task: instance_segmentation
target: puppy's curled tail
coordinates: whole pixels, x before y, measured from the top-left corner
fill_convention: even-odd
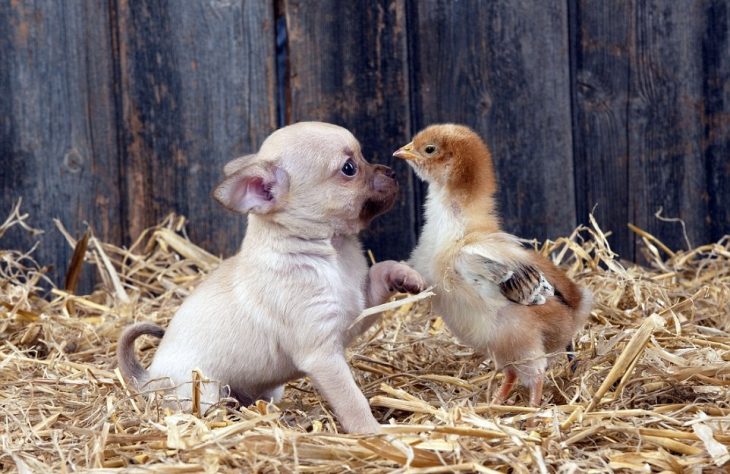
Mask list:
[[[143,367],[135,356],[134,351],[134,343],[137,338],[142,335],[151,335],[161,339],[165,332],[163,328],[151,323],[139,323],[126,328],[117,342],[117,360],[120,371],[125,380],[137,389],[145,384],[149,377],[148,371]]]

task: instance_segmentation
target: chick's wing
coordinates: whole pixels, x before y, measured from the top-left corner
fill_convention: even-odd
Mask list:
[[[498,292],[507,299],[513,302],[524,305],[537,305],[544,304],[547,298],[554,295],[554,288],[537,266],[532,263],[529,254],[514,236],[502,233],[495,233],[468,244],[462,248],[456,262],[456,269],[469,283],[475,285],[480,290],[490,293]]]

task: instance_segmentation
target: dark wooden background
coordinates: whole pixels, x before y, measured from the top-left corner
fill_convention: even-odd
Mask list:
[[[51,223],[56,216],[77,236],[88,222],[101,239],[123,244],[173,210],[189,217],[190,238],[215,254],[231,255],[244,233],[244,219],[222,210],[209,196],[227,160],[256,149],[268,133],[281,125],[302,120],[330,121],[350,128],[362,143],[367,158],[396,167],[403,191],[397,207],[365,234],[366,245],[380,258],[405,258],[417,240],[424,189],[402,163],[394,163],[390,154],[426,124],[448,121],[464,123],[478,130],[492,146],[501,185],[501,204],[506,229],[525,237],[552,238],[568,233],[593,210],[601,226],[613,232],[610,242],[623,258],[637,259],[637,240],[627,227],[629,221],[660,237],[671,249],[687,247],[679,223],[656,220],[654,213],[684,219],[692,246],[715,240],[730,231],[730,92],[729,0],[564,0],[461,0],[218,0],[196,1],[127,0],[0,0],[0,210],[4,215],[19,196],[34,225],[47,230],[37,253],[39,261],[56,266],[55,277],[61,279],[72,252]],[[13,232],[0,243],[3,248],[28,248],[31,238]]]

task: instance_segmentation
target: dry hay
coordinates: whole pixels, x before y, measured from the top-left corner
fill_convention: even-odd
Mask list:
[[[0,358],[1,378],[0,471],[53,472],[121,468],[132,471],[272,471],[373,472],[399,470],[414,472],[494,471],[527,472],[610,472],[616,470],[723,472],[730,467],[728,448],[730,441],[730,238],[689,251],[672,252],[639,228],[652,269],[619,262],[596,223],[578,229],[570,236],[538,247],[594,291],[596,303],[589,324],[576,341],[578,368],[573,374],[561,354],[547,377],[545,406],[539,409],[524,408],[525,392],[518,392],[515,406],[491,406],[487,401],[500,376],[467,348],[456,343],[425,300],[395,309],[351,348],[351,361],[358,384],[369,399],[377,419],[387,426],[381,436],[340,435],[330,412],[305,379],[289,384],[284,401],[277,406],[262,403],[238,410],[221,406],[202,416],[162,413],[154,404],[130,395],[115,369],[114,350],[121,329],[134,321],[149,320],[165,325],[181,301],[219,260],[186,240],[184,218],[171,216],[158,226],[147,230],[128,251],[90,237],[71,242],[101,276],[102,284],[92,295],[73,296],[74,276],[65,285],[72,290],[42,290],[43,271],[28,253],[0,249]],[[144,338],[139,352],[148,363],[157,342]],[[27,227],[17,207],[0,232],[16,224]]]

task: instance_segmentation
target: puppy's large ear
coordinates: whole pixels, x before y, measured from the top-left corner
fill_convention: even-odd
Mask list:
[[[230,161],[224,165],[224,175],[229,176],[245,166],[253,162],[257,155],[255,154],[249,154],[234,159]]]
[[[271,163],[260,163],[244,167],[226,176],[214,191],[214,197],[225,207],[243,214],[250,212],[264,214],[271,212],[280,202],[289,189],[289,175],[285,170]]]

